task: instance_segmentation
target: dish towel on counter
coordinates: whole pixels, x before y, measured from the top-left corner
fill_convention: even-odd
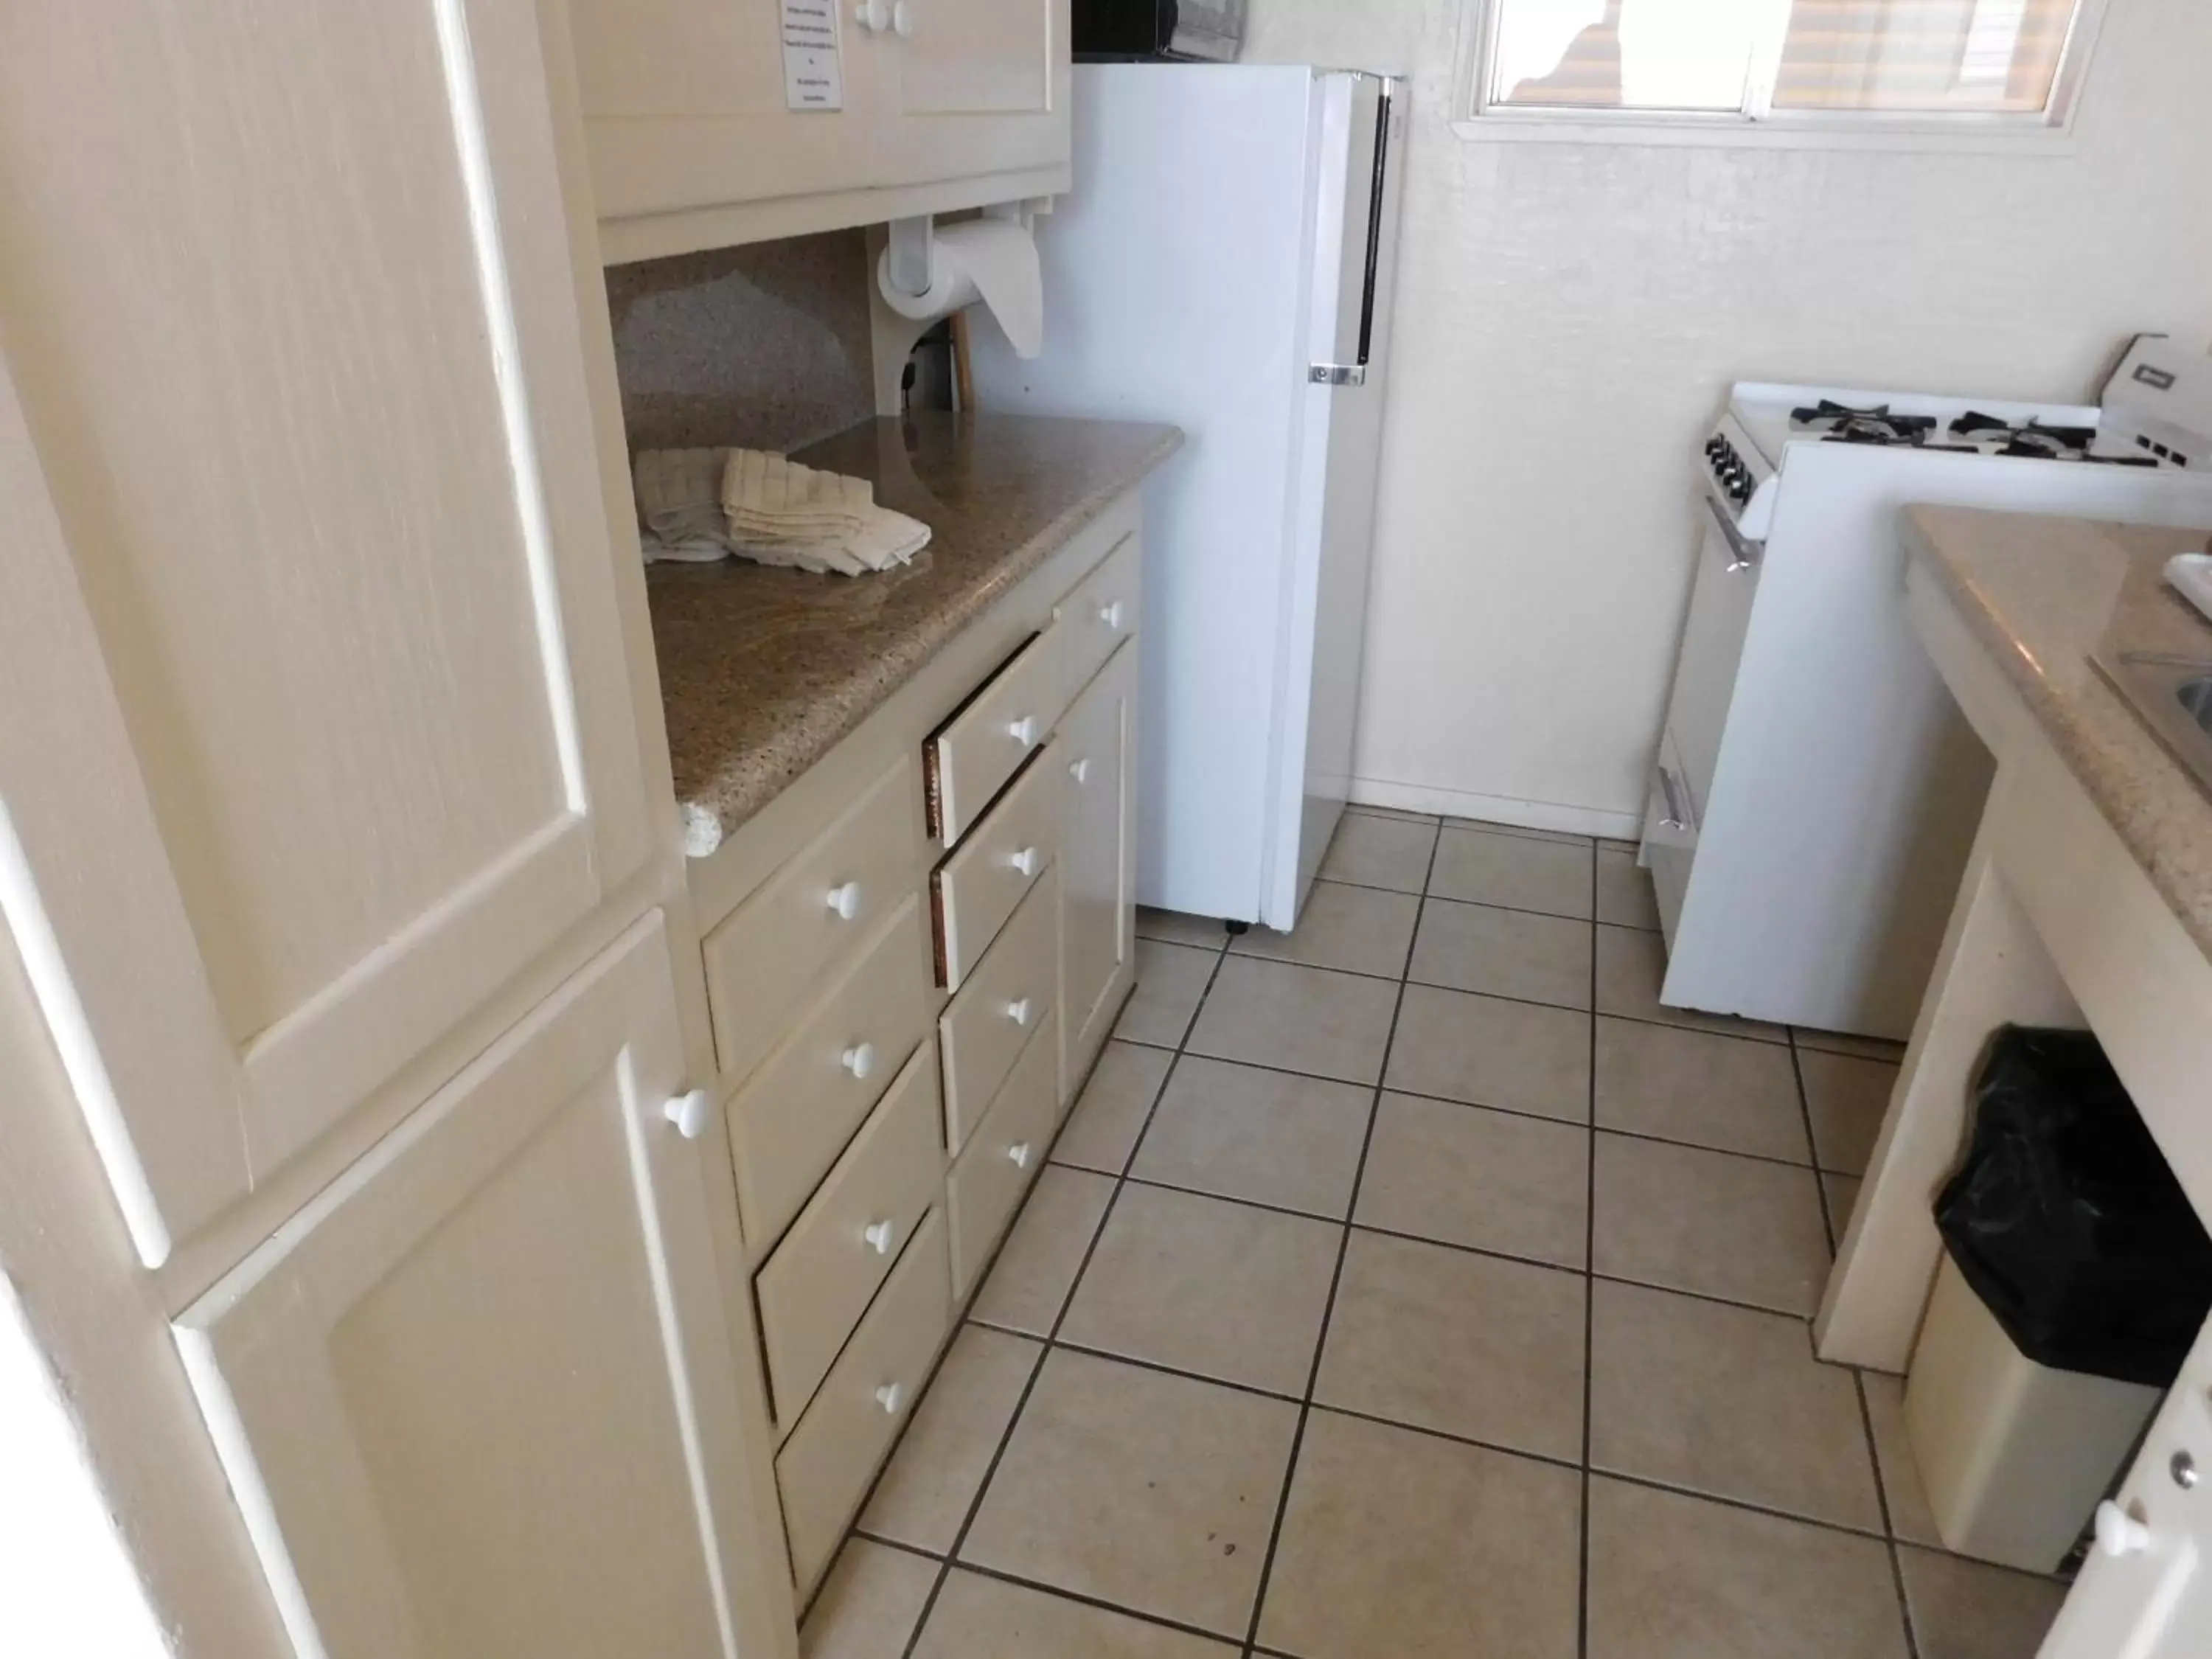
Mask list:
[[[709,562],[732,554],[760,563],[851,574],[888,569],[908,562],[928,544],[932,532],[919,521],[876,505],[869,482],[810,468],[774,453],[754,450],[693,449],[641,452],[635,459],[634,477],[647,562]]]

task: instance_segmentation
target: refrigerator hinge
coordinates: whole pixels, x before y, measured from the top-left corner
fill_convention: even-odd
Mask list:
[[[1310,366],[1309,378],[1311,384],[1334,386],[1364,386],[1368,369],[1364,364],[1347,365],[1324,363],[1315,363]]]

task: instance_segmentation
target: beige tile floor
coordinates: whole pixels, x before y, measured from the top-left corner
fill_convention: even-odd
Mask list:
[[[1904,1435],[1899,1380],[1818,1364],[1808,1325],[1886,1103],[1897,1055],[1878,1044],[1675,1012],[1657,1004],[1662,957],[1649,884],[1620,845],[1363,811],[1347,816],[1297,934],[1288,939],[1162,915],[1140,917],[1139,988],[805,1625],[810,1659],[2031,1659],[2063,1588],[1942,1553]]]

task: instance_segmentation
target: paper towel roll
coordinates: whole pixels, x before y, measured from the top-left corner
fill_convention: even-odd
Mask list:
[[[1039,256],[1030,230],[1009,220],[986,218],[937,228],[933,236],[928,289],[918,296],[902,293],[890,281],[889,250],[878,258],[878,286],[887,304],[900,315],[917,322],[932,322],[981,301],[996,319],[1018,356],[1027,359],[1040,356],[1043,341],[1043,302]]]

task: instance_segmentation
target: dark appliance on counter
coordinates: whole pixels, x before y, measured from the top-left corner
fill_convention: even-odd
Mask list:
[[[1120,61],[1173,59],[1234,62],[1241,45],[1246,0],[1073,0],[1073,53],[1078,61]]]

